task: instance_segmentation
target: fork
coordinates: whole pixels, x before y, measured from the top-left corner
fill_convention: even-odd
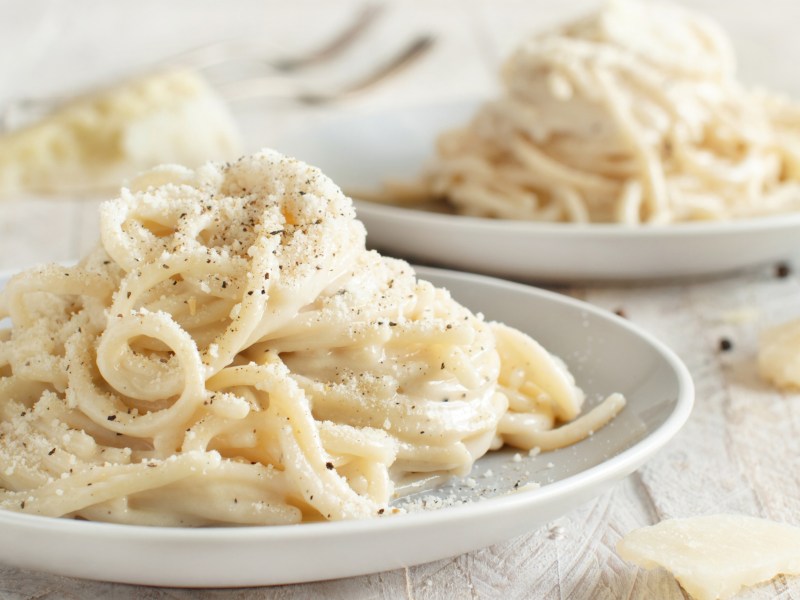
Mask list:
[[[356,94],[370,89],[392,76],[396,75],[415,62],[430,50],[436,41],[432,35],[423,34],[416,37],[385,62],[379,65],[364,76],[332,91],[315,89],[288,79],[279,79],[267,77],[254,78],[218,84],[217,87],[222,97],[231,102],[261,98],[285,99],[311,105],[328,103],[348,98]]]
[[[353,20],[328,42],[304,55],[275,59],[259,58],[260,62],[274,71],[274,75],[214,84],[224,98],[231,102],[259,98],[270,98],[294,100],[306,104],[320,104],[349,97],[358,92],[364,91],[402,70],[424,54],[435,43],[431,35],[421,35],[414,39],[389,60],[379,66],[362,78],[349,83],[333,92],[305,87],[291,80],[290,75],[299,70],[334,59],[355,42],[370,26],[384,10],[384,5],[370,3],[358,12]],[[187,51],[160,62],[165,66],[191,68],[201,71],[216,65],[239,59],[248,59],[247,53],[256,49],[255,43],[228,40],[214,43]],[[20,98],[8,103],[0,109],[0,134],[11,130],[16,117],[20,115],[30,120],[46,115],[75,96],[52,96],[45,98]]]
[[[263,54],[265,50],[275,50],[274,46],[266,46],[262,43],[249,40],[231,39],[214,42],[182,52],[160,62],[168,66],[192,68],[200,70],[241,59],[255,59],[273,71],[287,74],[335,59],[363,35],[386,9],[384,4],[369,3],[357,12],[354,18],[329,40],[321,45],[301,55],[272,58],[265,58]]]

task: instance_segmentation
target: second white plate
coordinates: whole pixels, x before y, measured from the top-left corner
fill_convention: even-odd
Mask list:
[[[627,396],[627,407],[608,425],[574,446],[536,456],[515,456],[515,450],[490,452],[476,463],[471,480],[423,494],[433,509],[378,519],[285,526],[189,529],[119,525],[32,516],[0,510],[0,562],[78,577],[149,585],[201,587],[270,585],[344,577],[404,567],[451,556],[517,536],[543,524],[606,490],[611,484],[635,470],[676,434],[690,414],[694,389],[686,368],[667,347],[621,318],[572,299],[525,286],[479,276],[420,268],[419,275],[451,290],[454,297],[472,309],[525,331],[566,361],[586,393],[589,406],[615,390]],[[530,490],[531,481],[542,485]]]
[[[800,249],[800,214],[727,222],[677,224],[661,227],[632,228],[615,225],[554,224],[484,219],[427,212],[361,201],[357,203],[359,217],[367,227],[370,245],[384,252],[420,262],[527,280],[566,282],[589,280],[655,279],[704,275],[726,272],[793,257]],[[435,139],[442,130],[467,121],[475,108],[475,101],[350,114],[306,128],[297,129],[277,141],[276,149],[318,166],[346,190],[378,189],[385,179],[413,180],[433,153]]]

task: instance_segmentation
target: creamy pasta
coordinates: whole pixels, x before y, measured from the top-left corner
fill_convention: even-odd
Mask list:
[[[44,266],[15,275],[0,296],[0,317],[10,317],[11,327],[0,331],[0,507],[33,514],[152,525],[277,524],[368,517],[386,513],[398,483],[409,477],[467,474],[477,457],[504,444],[547,450],[574,443],[605,424],[623,407],[624,399],[617,393],[580,418],[583,394],[563,363],[526,335],[498,323],[488,323],[453,300],[447,292],[417,278],[409,264],[365,250],[365,229],[355,217],[351,201],[318,170],[268,150],[228,165],[210,164],[197,170],[163,166],[140,177],[101,208],[101,244],[74,267]]]
[[[634,224],[741,218],[800,209],[800,108],[779,97],[745,88],[736,80],[734,56],[729,40],[714,22],[678,6],[628,0],[610,0],[597,14],[524,41],[503,67],[503,95],[483,105],[469,124],[441,135],[437,154],[419,185],[388,184],[388,199],[412,201],[442,196],[459,213],[476,216],[526,220]]]

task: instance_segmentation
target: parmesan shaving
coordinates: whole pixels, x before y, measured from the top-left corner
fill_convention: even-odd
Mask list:
[[[767,581],[779,574],[800,574],[800,528],[767,520],[741,515],[722,514],[698,517],[666,520],[656,525],[635,530],[624,537],[616,548],[622,558],[647,569],[661,566],[672,572],[683,588],[696,600],[728,599],[743,587]]]
[[[758,354],[758,368],[761,376],[778,387],[784,389],[800,389],[800,320],[796,320],[765,330],[761,335]]]

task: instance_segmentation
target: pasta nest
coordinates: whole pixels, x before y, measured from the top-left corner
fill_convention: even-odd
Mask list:
[[[551,428],[578,415],[584,396],[563,364],[525,334],[470,313],[445,291],[417,278],[409,265],[364,249],[365,232],[347,196],[317,169],[269,150],[228,164],[209,164],[196,170],[163,166],[141,176],[101,208],[101,244],[74,267],[49,265],[15,275],[0,296],[0,317],[9,316],[12,326],[0,332],[0,506],[34,514],[155,525],[284,524],[310,520],[358,518],[385,514],[397,486],[410,479],[467,474],[475,459],[506,442],[524,448],[555,447],[576,441],[598,426]],[[622,406],[618,399],[601,424]]]

